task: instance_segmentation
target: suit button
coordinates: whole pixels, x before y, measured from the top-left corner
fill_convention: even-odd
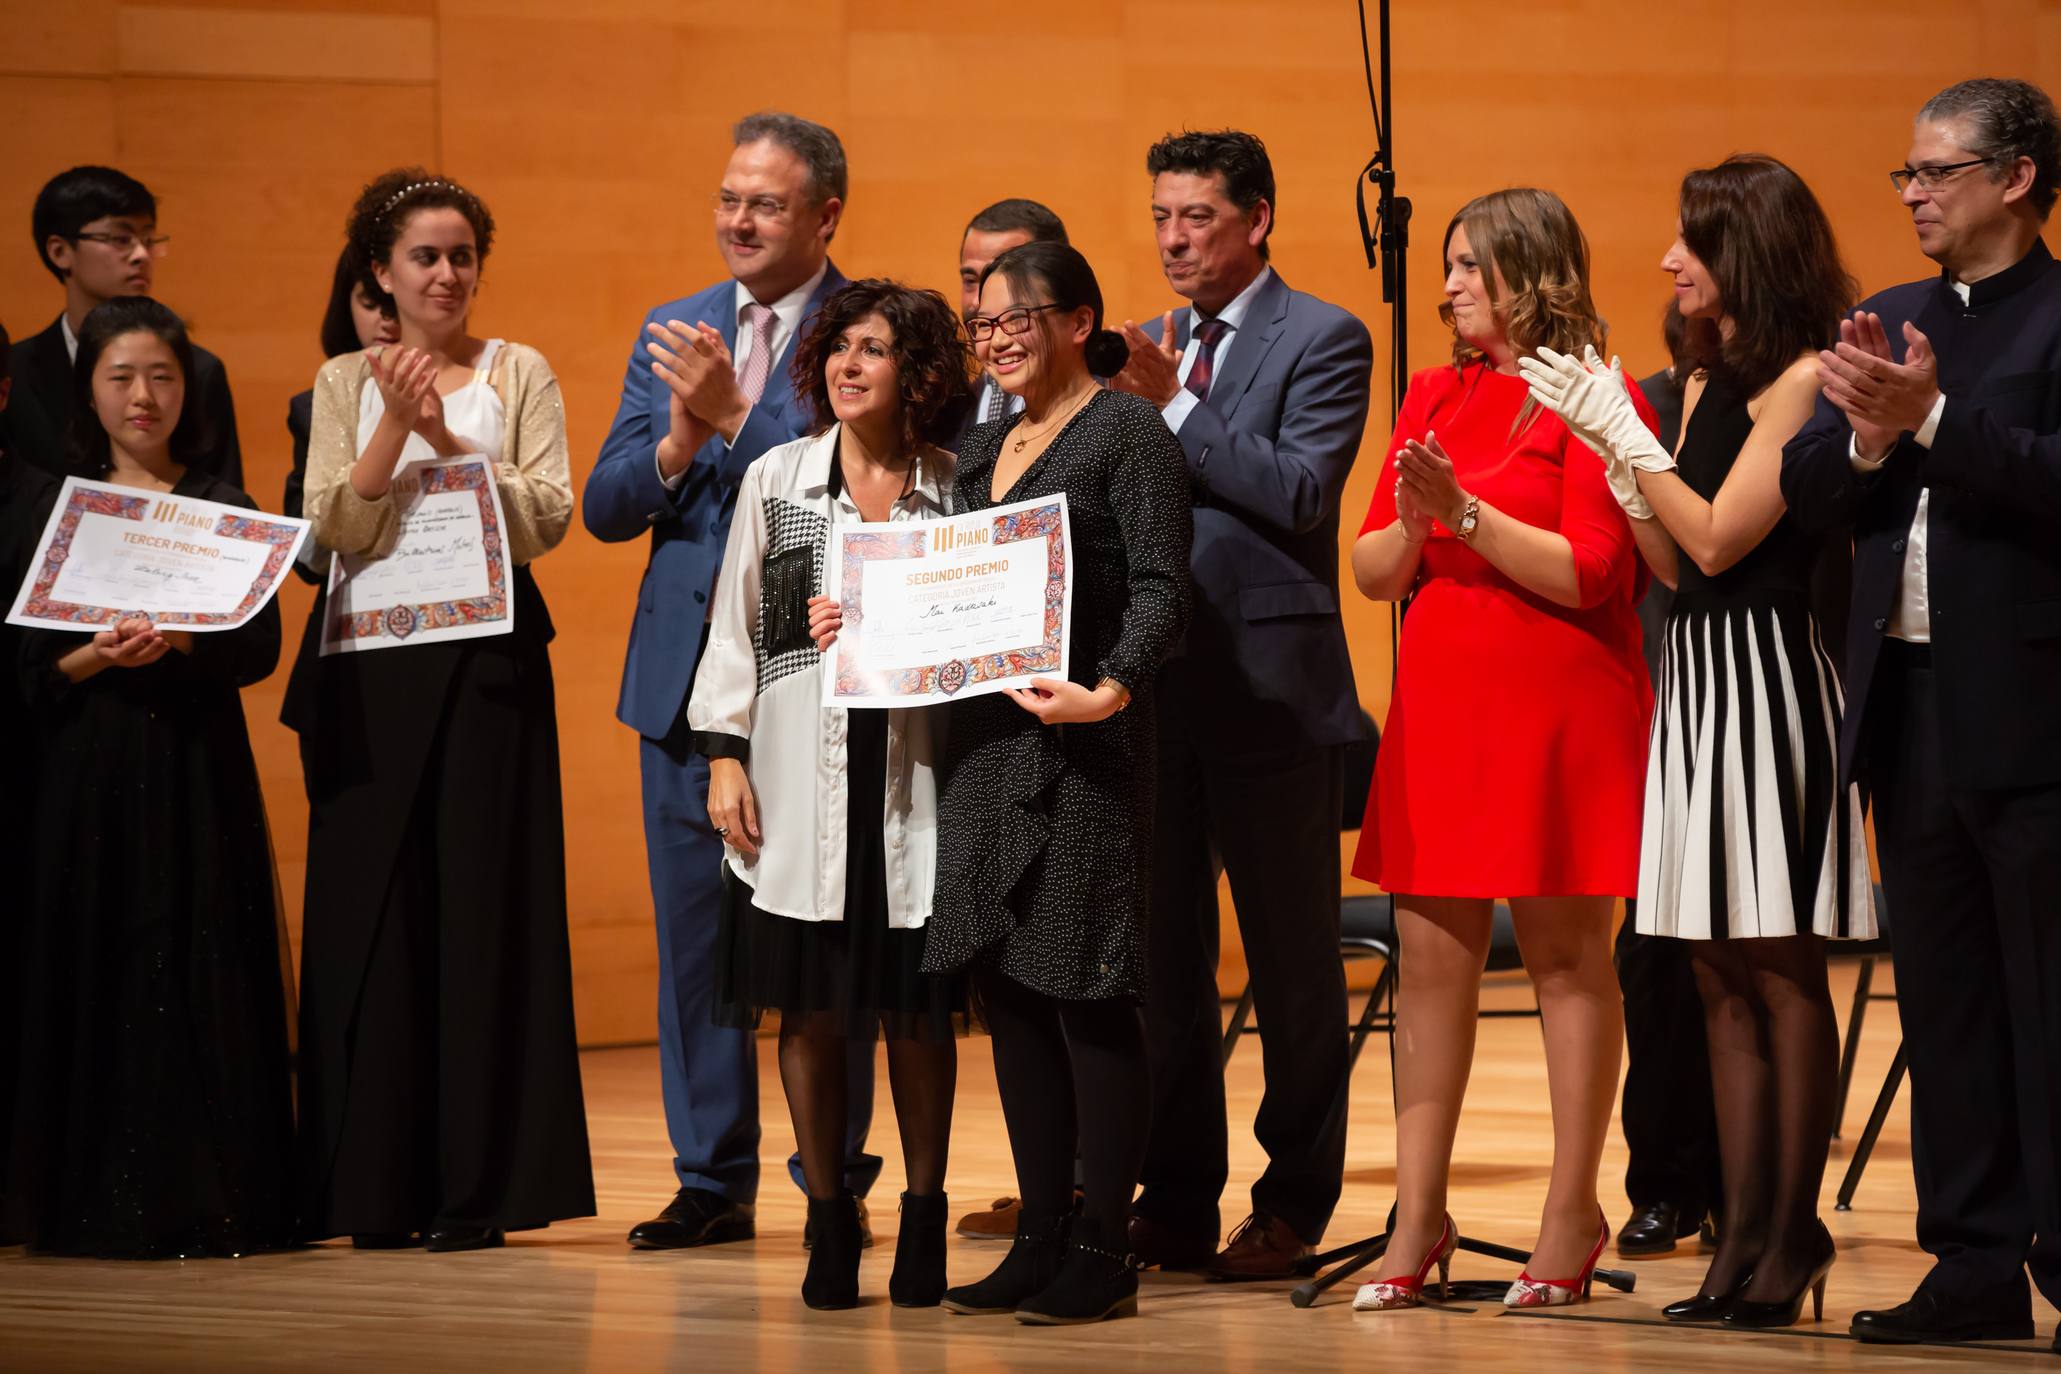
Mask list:
[[[1906,549],[1906,539],[1899,538],[1892,543],[1892,552],[1900,554],[1904,553]]]
[[[1886,618],[1876,618],[1873,623],[1873,627],[1877,632],[1885,631],[1888,622]]]
[[[697,603],[705,603],[707,599],[706,593],[699,591],[695,591],[694,596]]]

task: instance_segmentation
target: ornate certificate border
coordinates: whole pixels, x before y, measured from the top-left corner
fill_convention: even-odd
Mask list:
[[[886,697],[953,696],[970,686],[1039,674],[1057,674],[1064,664],[1068,554],[1064,497],[1058,495],[1048,500],[1020,503],[990,518],[991,547],[1038,538],[1048,539],[1047,579],[1044,594],[1043,636],[1040,642],[899,671],[883,676],[863,676],[839,654],[830,697],[856,700]],[[920,557],[927,551],[932,521],[908,529],[885,533],[830,530],[830,537],[840,541],[841,563],[838,596],[847,624],[863,621],[862,590],[866,562]],[[962,524],[967,517],[951,517]]]
[[[502,556],[503,534],[491,472],[484,461],[467,461],[423,468],[421,475],[423,496],[471,492],[478,503],[482,534],[482,552],[487,561],[489,592],[478,597],[397,605],[343,615],[332,598],[327,604],[323,654],[351,647],[363,648],[382,647],[371,641],[385,640],[398,643],[421,631],[489,626],[509,619],[509,595],[506,560]]]
[[[48,624],[110,626],[125,618],[144,616],[158,626],[198,631],[231,629],[240,625],[265,604],[277,590],[282,572],[299,547],[306,525],[190,497],[122,491],[69,478],[41,560],[34,569],[23,600],[15,614]],[[231,611],[202,613],[131,607],[106,607],[58,600],[52,595],[83,517],[90,514],[144,524],[155,505],[169,501],[190,508],[208,508],[219,512],[210,531],[215,537],[271,545],[258,578]]]

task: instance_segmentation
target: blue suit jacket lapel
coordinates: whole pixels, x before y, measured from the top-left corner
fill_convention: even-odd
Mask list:
[[[822,305],[829,295],[846,284],[846,280],[833,263],[827,266],[824,277],[808,301],[793,333],[786,342],[773,372],[769,375],[760,403],[771,413],[785,419],[798,402],[791,381],[791,367],[803,335],[811,328]],[[734,318],[730,322],[733,335],[736,327]]]
[[[1253,298],[1238,338],[1212,380],[1208,404],[1226,419],[1232,414],[1282,330],[1288,308],[1288,288],[1276,271]]]

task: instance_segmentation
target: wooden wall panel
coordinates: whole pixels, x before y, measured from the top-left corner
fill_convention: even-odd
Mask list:
[[[853,195],[834,253],[844,270],[953,289],[958,231],[974,208],[1017,193],[1050,202],[1099,271],[1111,317],[1146,318],[1175,304],[1156,266],[1142,158],[1149,141],[1171,128],[1243,125],[1267,138],[1280,180],[1275,264],[1291,283],[1359,312],[1385,354],[1389,320],[1356,242],[1351,181],[1372,146],[1352,4],[1337,0],[1059,0],[1031,9],[919,0],[593,0],[573,11],[557,0],[80,0],[63,6],[0,0],[0,102],[15,115],[0,164],[1,317],[20,333],[45,324],[58,303],[23,234],[34,189],[53,171],[85,158],[117,161],[157,188],[174,242],[161,289],[230,365],[254,493],[273,502],[285,464],[284,404],[315,371],[314,332],[343,214],[360,183],[389,164],[420,159],[479,190],[500,222],[476,324],[542,348],[564,382],[576,480],[583,481],[615,406],[633,330],[644,309],[719,277],[706,201],[728,153],[729,122],[756,107],[790,108],[838,127],[852,157]],[[1882,172],[1901,162],[1910,113],[1933,89],[1978,71],[2028,76],[2061,90],[2061,2],[1982,0],[1944,10],[1930,0],[1691,0],[1654,15],[1592,0],[1559,0],[1459,14],[1434,0],[1396,0],[1396,127],[1403,190],[1415,200],[1409,337],[1415,367],[1447,355],[1436,313],[1443,225],[1469,196],[1508,184],[1545,184],[1564,194],[1592,238],[1598,299],[1630,371],[1659,366],[1660,272],[1681,172],[1747,148],[1789,159],[1828,204],[1852,269],[1871,288],[1926,272]],[[579,527],[538,570],[556,617],[578,1014],[590,1044],[649,1038],[654,1024],[655,959],[643,859],[634,738],[612,718],[620,661],[644,546],[600,546]],[[297,909],[305,823],[292,738],[273,724],[282,675],[248,695],[290,905]],[[1380,718],[1388,704],[1388,613],[1346,595],[1362,701]],[[1344,498],[1341,558],[1364,511],[1387,434],[1388,395],[1378,387],[1362,460]],[[307,599],[293,587],[285,610],[297,627]]]

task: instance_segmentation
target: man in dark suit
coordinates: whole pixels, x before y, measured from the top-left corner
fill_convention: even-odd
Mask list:
[[[974,215],[962,236],[958,269],[962,317],[969,319],[978,312],[980,279],[990,263],[1006,250],[1032,242],[1069,242],[1061,217],[1039,202],[1013,197],[994,203]],[[1006,394],[991,377],[984,376],[971,399],[959,439],[974,425],[1022,410],[1023,398]]]
[[[2049,1301],[2061,1302],[2061,775],[2061,315],[2061,270],[2040,239],[2061,185],[2061,121],[2045,93],[2023,81],[1978,80],[1947,88],[1919,111],[1905,167],[1892,174],[1923,251],[1942,271],[1870,298],[1819,362],[1823,394],[1815,419],[1786,447],[1781,484],[1790,509],[1817,524],[1853,526],[1854,560],[1841,766],[1870,788],[1909,1068],[1919,1241],[1936,1263],[1907,1302],[1854,1315],[1855,1336],[1883,1342],[2025,1338],[2034,1335],[2026,1270]]]
[[[590,533],[612,543],[649,535],[650,547],[627,652],[617,717],[639,733],[647,854],[659,937],[661,1085],[679,1188],[663,1214],[632,1229],[629,1242],[641,1248],[669,1248],[751,1238],[758,1176],[757,1062],[751,1032],[713,1026],[714,964],[723,846],[706,812],[708,766],[685,723],[684,708],[705,639],[710,603],[741,478],[753,459],[805,433],[809,418],[787,375],[799,340],[825,298],[845,282],[827,255],[848,192],[845,153],[832,130],[788,114],[760,113],[741,120],[733,130],[735,148],[714,201],[717,245],[733,277],[650,311],[632,344],[620,406],[585,489],[582,512]],[[862,1151],[872,1106],[872,1045],[852,1064],[847,1184],[863,1197],[881,1165]]]
[[[1146,1264],[1208,1268],[1220,1278],[1282,1278],[1323,1234],[1342,1187],[1347,1026],[1343,971],[1338,947],[1343,749],[1364,734],[1337,598],[1338,504],[1367,422],[1372,351],[1368,330],[1348,312],[1292,289],[1268,264],[1275,182],[1263,143],[1248,133],[1171,134],[1148,152],[1158,243],[1168,283],[1191,303],[1148,330],[1125,324],[1133,358],[1111,384],[1156,402],[1188,455],[1195,504],[1194,613],[1183,649],[1162,668],[1148,1023],[1154,1082],[1154,1122],[1130,1239]],[[1228,870],[1261,1031],[1265,1092],[1254,1126],[1270,1165],[1252,1187],[1252,1213],[1219,1255],[1219,1199],[1229,1176],[1219,1008],[1217,878]]]
[[[61,478],[69,468],[68,435],[75,402],[73,367],[79,328],[93,307],[116,297],[152,295],[156,262],[169,239],[157,232],[155,197],[142,183],[113,168],[80,165],[59,175],[42,187],[32,211],[32,235],[44,266],[64,286],[64,312],[47,328],[15,345],[13,361],[14,397],[0,420],[0,441],[10,452]],[[208,437],[209,472],[241,489],[243,478],[232,396],[223,365],[199,344],[193,346],[194,376],[188,379],[187,403],[199,405]]]

